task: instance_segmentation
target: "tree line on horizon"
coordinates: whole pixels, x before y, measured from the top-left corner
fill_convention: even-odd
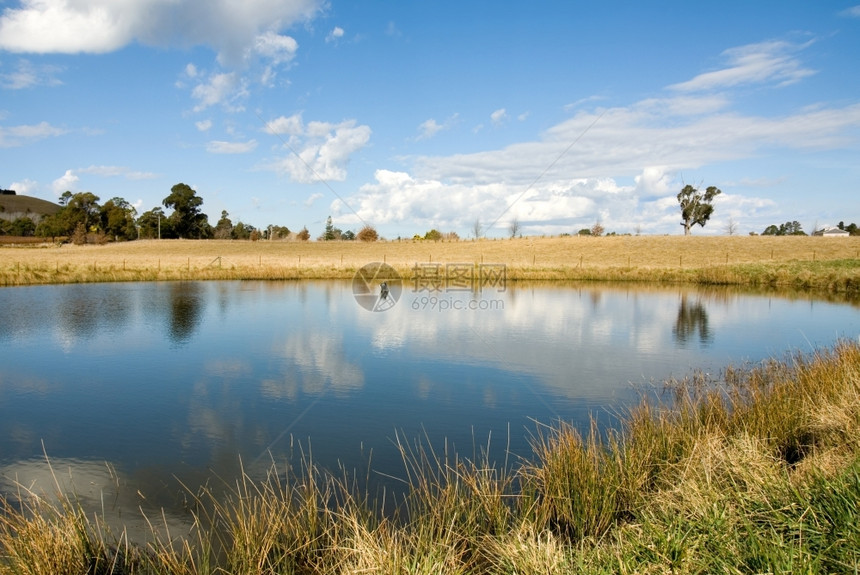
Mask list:
[[[136,209],[123,198],[115,197],[100,205],[99,197],[90,192],[64,192],[59,199],[60,210],[53,214],[46,214],[35,219],[25,216],[12,220],[0,219],[0,235],[45,237],[53,239],[68,238],[74,243],[93,243],[142,239],[198,239],[277,240],[292,239],[308,242],[310,234],[306,226],[294,233],[287,226],[271,225],[261,230],[241,221],[234,224],[225,209],[213,227],[201,208],[203,200],[193,188],[181,182],[171,187],[171,193],[163,199],[162,204],[145,212],[138,217]],[[703,192],[697,187],[688,184],[677,194],[685,235],[690,235],[693,225],[705,226],[714,211],[713,201],[722,191],[711,185]],[[351,230],[343,231],[333,225],[332,218],[328,216],[323,232],[316,241],[377,241],[379,235],[374,227],[367,224],[356,233]],[[768,236],[807,235],[797,220],[778,225],[769,225],[760,235]],[[456,232],[442,233],[435,228],[422,235],[416,234],[412,240],[455,241],[460,239]],[[606,230],[598,220],[591,228],[580,230],[577,235],[602,236]],[[841,220],[837,227],[853,236],[860,235],[860,230],[855,223],[846,225]],[[516,237],[522,227],[515,217],[507,229],[511,238]],[[479,239],[484,231],[479,217],[473,225],[474,238]],[[728,235],[734,235],[737,226],[730,217],[727,229]],[[0,190],[3,195],[15,195],[15,190]],[[173,209],[169,216],[163,208]]]
[[[240,221],[234,225],[226,211],[222,211],[221,217],[214,227],[210,224],[207,216],[202,210],[203,199],[188,185],[180,183],[173,186],[169,195],[164,198],[162,205],[153,208],[138,216],[137,211],[126,199],[115,197],[100,205],[100,197],[90,192],[64,192],[57,201],[61,207],[56,213],[43,215],[35,219],[25,216],[12,221],[0,220],[0,234],[6,235],[43,237],[53,239],[68,238],[74,243],[101,243],[109,241],[127,241],[139,239],[230,239],[250,240],[269,239],[285,239],[292,236],[299,240],[307,240],[311,237],[306,227],[294,234],[287,226],[271,225],[262,230]],[[173,209],[169,216],[165,209]]]

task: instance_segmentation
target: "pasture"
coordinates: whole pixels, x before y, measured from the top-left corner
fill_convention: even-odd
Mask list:
[[[799,236],[768,237],[758,236],[624,236],[590,237],[571,236],[465,241],[447,241],[311,242],[204,240],[149,240],[91,245],[30,244],[0,247],[0,286],[58,283],[240,279],[351,279],[357,270],[371,261],[390,264],[404,277],[409,277],[417,264],[504,264],[508,281],[577,280],[649,281],[712,284],[789,286],[840,291],[860,290],[860,237],[830,238]]]

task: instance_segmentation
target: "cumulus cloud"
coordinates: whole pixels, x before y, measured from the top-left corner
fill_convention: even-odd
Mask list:
[[[499,125],[504,122],[507,118],[507,113],[505,108],[501,108],[494,111],[490,116],[491,120],[494,125]]]
[[[335,26],[326,37],[326,43],[334,42],[343,37],[344,35],[344,29],[338,26]]]
[[[266,57],[274,64],[280,64],[289,61],[293,59],[298,49],[298,43],[292,37],[278,34],[269,31],[256,37],[254,43],[254,50],[256,53]]]
[[[333,205],[335,214],[346,224],[356,224],[366,221],[378,225],[408,221],[425,228],[468,228],[478,217],[486,226],[503,227],[514,217],[534,229],[536,225],[544,225],[557,231],[566,230],[579,218],[589,217],[595,209],[595,200],[601,193],[618,191],[618,186],[611,180],[596,181],[580,180],[550,183],[532,188],[524,195],[520,189],[500,182],[472,185],[417,178],[405,172],[377,170],[374,176],[376,182],[363,185],[357,194],[348,200],[348,206],[337,200]]]
[[[240,154],[249,153],[256,149],[257,145],[256,140],[252,140],[244,142],[210,141],[207,145],[207,151],[216,154]]]
[[[104,53],[116,50],[135,41],[150,45],[206,45],[216,50],[223,63],[238,62],[257,38],[311,18],[326,4],[321,0],[246,0],[242,2],[210,2],[206,0],[185,0],[181,2],[170,0],[91,0],[84,2],[65,0],[21,0],[19,7],[5,9],[0,17],[0,49],[16,52],[45,53]]]
[[[229,72],[207,73],[195,70],[194,80],[196,84],[191,91],[191,97],[197,102],[193,108],[193,112],[201,112],[213,106],[219,106],[227,112],[241,112],[245,110],[244,103],[250,94],[247,78],[242,77],[237,71]]]
[[[211,129],[213,122],[209,119],[196,122],[195,125],[198,130],[202,132],[205,132]]]
[[[74,189],[75,185],[80,178],[74,174],[73,170],[67,170],[64,175],[52,182],[52,188],[54,192],[58,197],[67,190],[70,191]]]
[[[690,92],[723,89],[745,84],[774,82],[781,86],[795,83],[815,73],[812,69],[803,67],[800,61],[793,55],[811,44],[796,45],[783,41],[772,41],[731,48],[722,53],[727,62],[727,66],[721,69],[701,74],[688,81],[670,86],[671,89],[684,92]]]
[[[301,114],[295,114],[288,117],[281,116],[266,123],[266,132],[275,135],[280,135],[299,136],[304,130],[304,126]]]
[[[363,185],[355,195],[333,203],[344,221],[359,219],[379,225],[409,221],[425,227],[455,226],[467,230],[477,216],[487,225],[503,226],[515,216],[529,233],[556,233],[585,227],[599,219],[610,230],[631,231],[640,229],[674,231],[678,228],[677,194],[682,174],[692,174],[704,166],[777,153],[781,150],[828,150],[854,146],[860,122],[860,104],[837,106],[816,105],[780,115],[747,115],[734,108],[728,89],[744,83],[762,83],[777,86],[801,80],[812,73],[794,55],[804,47],[776,42],[739,47],[725,53],[730,61],[725,73],[704,73],[684,83],[667,87],[665,95],[617,107],[591,110],[582,108],[570,118],[542,132],[532,140],[475,153],[416,157],[408,171],[377,170],[374,182]],[[728,193],[726,188],[721,199],[729,216],[753,218],[775,208],[772,199]],[[427,135],[438,132],[439,122],[429,121],[420,127]],[[491,119],[500,122],[507,114],[500,108]]]
[[[7,148],[21,147],[46,138],[59,136],[68,132],[64,129],[53,126],[46,122],[42,122],[34,125],[21,125],[8,127],[0,126],[0,149]]]
[[[24,179],[23,181],[19,181],[13,182],[9,187],[9,189],[15,190],[18,194],[23,195],[34,195],[39,188],[38,182],[28,179]]]
[[[306,124],[302,121],[301,114],[288,117],[280,117],[267,123],[265,131],[272,134],[290,136],[282,141],[291,153],[270,166],[274,170],[288,175],[294,181],[308,183],[320,181],[343,181],[346,177],[346,166],[351,156],[366,145],[370,139],[371,131],[369,126],[357,124],[356,120],[347,120],[336,124],[325,122],[313,121]]]

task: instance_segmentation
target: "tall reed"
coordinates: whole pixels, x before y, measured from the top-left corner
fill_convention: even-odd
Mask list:
[[[194,490],[194,525],[187,534],[153,526],[151,541],[142,547],[131,544],[123,532],[113,535],[97,517],[90,519],[69,495],[54,501],[21,488],[16,500],[0,500],[0,574],[109,573],[173,574],[388,573],[418,574],[609,573],[737,573],[756,572],[851,573],[860,570],[860,350],[859,343],[843,341],[829,349],[727,369],[717,379],[702,375],[668,383],[658,396],[647,396],[611,430],[592,425],[583,432],[564,421],[538,427],[532,439],[533,457],[513,465],[492,461],[488,445],[467,458],[425,441],[395,441],[404,463],[402,490],[371,497],[354,477],[318,469],[308,453],[297,466],[272,467],[266,478],[254,481],[245,471],[233,484]]]

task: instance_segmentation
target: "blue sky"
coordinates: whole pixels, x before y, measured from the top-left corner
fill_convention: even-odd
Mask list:
[[[860,5],[840,1],[582,2],[259,0],[212,2],[205,0],[0,0],[0,186],[52,201],[65,191],[91,191],[105,201],[118,195],[135,205],[139,214],[160,205],[174,184],[184,182],[196,190],[213,226],[225,209],[232,219],[263,228],[272,223],[321,234],[327,215],[344,231],[372,223],[385,238],[408,237],[435,228],[469,237],[477,219],[490,237],[505,237],[514,218],[524,235],[574,233],[599,221],[609,232],[653,234],[682,234],[676,195],[685,183],[722,188],[712,220],[695,235],[725,234],[731,221],[741,235],[795,219],[804,229],[860,220]]]

